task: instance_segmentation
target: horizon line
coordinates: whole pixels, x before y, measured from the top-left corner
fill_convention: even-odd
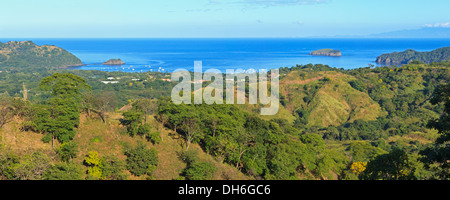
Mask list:
[[[311,36],[312,37],[0,37],[0,39],[23,39],[27,40],[34,39],[450,39],[450,37],[365,37],[337,36],[339,37],[329,36],[319,36],[315,37]]]

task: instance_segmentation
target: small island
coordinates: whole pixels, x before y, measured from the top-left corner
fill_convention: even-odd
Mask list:
[[[103,65],[124,65],[125,63],[120,59],[111,59],[103,63]]]
[[[323,49],[315,51],[314,51],[310,53],[310,55],[317,56],[322,56],[337,57],[341,57],[342,55],[341,51],[337,50],[329,49]]]

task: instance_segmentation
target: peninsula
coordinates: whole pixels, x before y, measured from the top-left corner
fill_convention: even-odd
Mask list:
[[[403,52],[396,52],[380,55],[376,60],[377,64],[396,65],[410,64],[413,61],[419,61],[425,63],[430,64],[434,62],[440,62],[448,60],[450,60],[450,47],[443,47],[445,48],[441,48],[428,52],[419,52],[412,49],[407,50]]]
[[[31,41],[12,41],[5,43],[0,43],[0,69],[4,68],[9,69],[14,68],[41,69],[48,68],[46,69],[65,68],[72,66],[80,66],[83,64],[81,60],[72,54],[65,50],[61,48],[57,47],[53,45],[45,45],[39,46]]]

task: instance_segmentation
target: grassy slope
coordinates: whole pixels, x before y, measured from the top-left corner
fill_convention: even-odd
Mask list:
[[[278,118],[285,119],[291,124],[295,121],[294,112],[298,109],[307,110],[310,114],[308,119],[310,127],[316,125],[326,127],[331,125],[338,126],[347,122],[352,122],[359,119],[368,120],[375,120],[379,117],[388,114],[383,112],[379,104],[372,100],[367,93],[364,93],[352,88],[349,82],[356,79],[355,77],[332,71],[327,72],[323,71],[318,72],[314,72],[307,70],[301,70],[299,71],[292,71],[280,80],[280,92],[286,99],[288,103],[284,106],[280,106],[279,112],[275,115],[271,116],[261,116],[262,119],[269,120]],[[262,105],[249,105],[246,98],[246,105],[238,105],[238,107],[247,112],[254,113],[259,115]],[[313,87],[320,84],[321,80],[326,77],[332,79],[321,87],[314,95],[305,90],[304,86]],[[303,100],[308,96],[313,97],[309,103]],[[303,78],[299,74],[304,74]]]
[[[162,143],[155,145],[146,141],[143,137],[137,136],[133,138],[127,135],[124,128],[119,125],[120,113],[110,113],[110,118],[106,124],[97,119],[88,119],[84,116],[81,117],[81,123],[74,141],[78,143],[79,151],[78,157],[72,161],[82,165],[85,156],[90,151],[97,151],[101,157],[108,156],[114,156],[125,161],[126,157],[123,154],[123,148],[127,146],[133,146],[143,141],[150,148],[154,147],[158,152],[159,160],[159,164],[154,173],[154,179],[159,180],[171,180],[177,178],[187,165],[179,159],[178,155],[182,150],[183,139],[180,135],[162,127],[157,121],[153,119],[149,122],[154,128],[158,127],[161,131]],[[18,129],[20,121],[14,120],[6,125],[0,132],[0,143],[4,150],[12,152],[21,157],[32,153],[39,150],[47,154],[55,162],[57,162],[57,157],[50,144],[41,142],[42,135],[31,132],[22,132]],[[213,163],[218,169],[213,178],[215,180],[231,179],[234,180],[245,180],[250,179],[233,167],[222,163],[216,160],[211,156],[206,154],[198,145],[194,144],[190,147],[197,151],[199,156],[200,161],[205,161]],[[143,179],[146,177],[136,177],[125,171],[129,180],[136,180]],[[55,147],[59,146],[56,143]]]
[[[354,77],[337,72],[323,72],[293,71],[283,78],[280,85],[281,92],[288,100],[286,107],[292,113],[298,109],[307,110],[310,114],[308,120],[310,125],[328,126],[333,125],[337,126],[346,122],[352,122],[358,119],[369,120],[376,120],[377,117],[385,115],[380,106],[370,98],[368,94],[359,91],[351,87],[349,82],[356,79]],[[320,88],[312,95],[309,90],[305,90],[305,85],[309,88],[318,86]],[[331,80],[321,85],[321,79],[326,77]],[[308,96],[312,97],[311,102],[305,102],[304,98]],[[304,77],[299,76],[302,73],[307,75]]]

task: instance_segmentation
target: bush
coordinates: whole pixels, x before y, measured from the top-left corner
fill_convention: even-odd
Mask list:
[[[188,165],[190,165],[196,162],[197,162],[198,158],[198,152],[193,150],[190,150],[186,151],[182,151],[182,152],[179,157],[180,159]]]
[[[49,168],[50,166],[50,160],[47,156],[47,155],[41,152],[36,152],[31,155],[27,155],[22,161],[13,167],[13,175],[15,179],[22,180],[38,180],[42,179],[42,177]]]
[[[83,171],[82,170],[79,166],[79,165],[72,163],[71,164],[65,163],[57,163],[57,164],[51,167],[44,176],[45,181],[46,180],[82,180]]]
[[[153,172],[158,164],[158,154],[156,150],[152,148],[153,149],[147,149],[145,145],[141,144],[140,144],[135,148],[130,150],[126,150],[125,153],[127,157],[126,162],[126,166],[129,171],[134,175],[139,176],[143,175],[147,175],[151,176]]]
[[[206,162],[197,162],[199,163],[194,163],[190,165],[185,169],[184,174],[187,180],[208,180],[212,179],[213,176],[217,169],[212,163]]]
[[[105,179],[112,180],[124,180],[127,178],[126,177],[122,172],[125,168],[125,163],[121,160],[115,157],[114,157],[110,156],[112,157],[107,157],[104,159],[102,173],[105,178]]]
[[[84,161],[84,164],[89,167],[88,170],[89,179],[102,179],[103,177],[102,171],[103,167],[103,160],[99,157],[98,152],[92,151],[90,151],[86,157]]]
[[[61,161],[68,162],[77,156],[78,152],[78,148],[77,144],[73,142],[68,142],[70,143],[63,143],[56,151],[61,160]]]
[[[140,135],[145,135],[149,133],[150,133],[151,129],[152,129],[150,125],[148,124],[143,124],[139,126],[137,134]]]
[[[142,127],[141,123],[142,123],[143,119],[143,113],[131,110],[123,113],[123,119],[120,119],[121,124],[126,127],[127,127],[127,132],[130,136],[134,136],[140,132],[141,131],[145,131],[144,129],[147,128],[147,127]],[[140,129],[142,128],[140,127],[144,128],[141,130]]]
[[[18,156],[14,154],[10,153],[5,152],[7,151],[2,151],[1,146],[0,147],[0,180],[3,179],[12,179],[14,178],[14,174],[13,167],[17,165],[20,161]]]
[[[148,141],[153,143],[154,144],[159,144],[161,141],[161,136],[160,132],[152,132],[148,133],[146,137]]]

